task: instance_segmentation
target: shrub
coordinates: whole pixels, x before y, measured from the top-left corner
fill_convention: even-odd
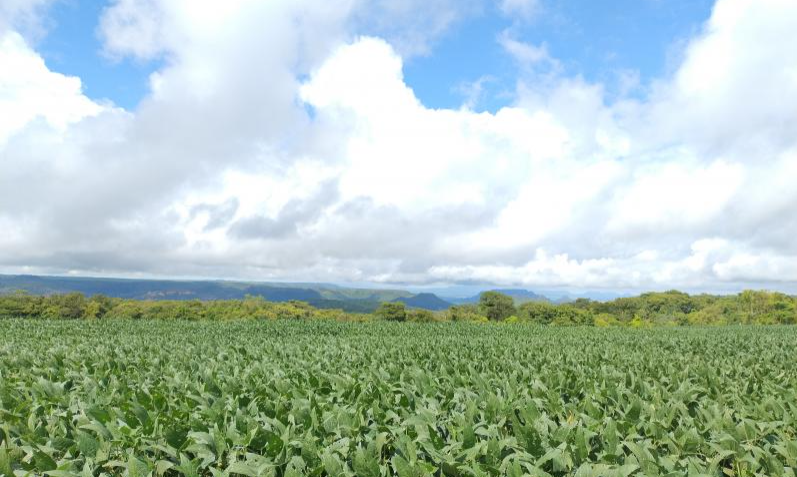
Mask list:
[[[402,322],[407,320],[407,313],[405,304],[401,302],[385,302],[380,305],[375,314],[382,319],[388,321],[397,321]]]
[[[416,322],[430,322],[435,321],[435,317],[434,313],[428,310],[422,309],[412,309],[407,312],[407,321]]]
[[[479,307],[480,314],[493,321],[500,321],[505,319],[514,314],[516,311],[512,297],[496,291],[487,291],[480,294]]]

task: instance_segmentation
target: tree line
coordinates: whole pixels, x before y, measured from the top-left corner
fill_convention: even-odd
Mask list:
[[[378,320],[420,322],[453,321],[519,323],[533,323],[545,325],[629,326],[634,327],[663,326],[751,324],[797,324],[797,297],[776,292],[748,290],[735,295],[690,295],[679,291],[655,292],[603,302],[584,299],[562,304],[534,301],[516,304],[510,296],[494,291],[483,292],[478,303],[454,306],[439,312],[409,308],[402,302],[383,302],[374,313],[355,313],[332,309],[319,309],[301,301],[271,302],[261,297],[250,296],[239,300],[167,300],[159,301],[123,299],[97,295],[89,297],[76,293],[45,296],[37,296],[21,293],[0,296],[0,317],[10,318],[61,319],[176,319],[180,320],[295,319],[323,319],[345,321],[365,321]]]

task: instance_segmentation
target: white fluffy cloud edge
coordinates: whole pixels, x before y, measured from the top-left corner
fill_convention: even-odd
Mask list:
[[[163,59],[164,66],[150,77],[150,93],[134,111],[90,100],[82,92],[80,79],[50,71],[23,28],[47,2],[4,2],[0,20],[0,272],[222,278],[420,285],[482,282],[507,286],[641,289],[736,290],[751,285],[790,291],[797,289],[797,23],[797,2],[790,0],[718,0],[706,25],[687,44],[672,74],[649,85],[644,95],[608,100],[603,85],[563,75],[544,47],[523,44],[505,33],[497,38],[520,63],[514,103],[494,113],[425,107],[403,80],[403,60],[426,49],[469,2],[427,1],[425,26],[413,20],[412,4],[397,10],[395,2],[292,0],[276,1],[117,0],[105,10],[99,24],[107,56]],[[387,14],[397,21],[361,36],[368,19]],[[504,2],[502,7],[513,13],[539,2]]]

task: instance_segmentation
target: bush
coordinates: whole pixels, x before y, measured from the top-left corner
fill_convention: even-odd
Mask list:
[[[531,301],[533,302],[527,302],[519,306],[519,317],[525,321],[541,324],[549,324],[553,322],[557,315],[557,306],[550,303],[546,302]]]
[[[502,321],[515,313],[514,300],[509,295],[494,291],[487,291],[480,294],[479,308],[480,314],[493,321]]]
[[[607,313],[601,313],[594,317],[593,322],[594,326],[599,327],[605,327],[616,326],[621,323],[612,315]]]
[[[402,322],[407,320],[407,313],[405,304],[401,302],[383,302],[376,311],[376,315],[382,319],[388,321],[395,321]]]
[[[456,305],[451,307],[446,311],[444,316],[448,321],[461,322],[485,322],[489,320],[486,317],[480,314],[478,307],[474,305]]]
[[[84,295],[80,293],[70,293],[65,295],[55,295],[48,298],[48,303],[43,312],[43,316],[47,318],[72,319],[79,319],[84,317],[87,301]]]
[[[434,313],[428,310],[422,309],[414,309],[407,312],[407,321],[416,322],[431,322],[435,321],[435,317]]]

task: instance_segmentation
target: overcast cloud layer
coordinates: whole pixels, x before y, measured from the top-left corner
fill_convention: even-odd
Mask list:
[[[567,76],[543,46],[520,43],[509,29],[496,39],[519,62],[515,104],[492,113],[425,108],[402,79],[403,60],[427,52],[444,31],[483,8],[478,1],[296,0],[273,1],[119,0],[104,12],[99,28],[108,57],[160,58],[165,65],[150,78],[151,93],[134,112],[85,98],[79,79],[50,71],[34,47],[46,1],[2,0],[0,22],[0,272],[164,276],[420,284],[474,282],[539,287],[737,289],[752,285],[794,291],[797,275],[797,4],[794,0],[719,0],[702,31],[688,42],[672,74],[650,86],[644,95],[608,100],[604,86]],[[504,0],[500,8],[522,21],[538,13],[538,1]]]

